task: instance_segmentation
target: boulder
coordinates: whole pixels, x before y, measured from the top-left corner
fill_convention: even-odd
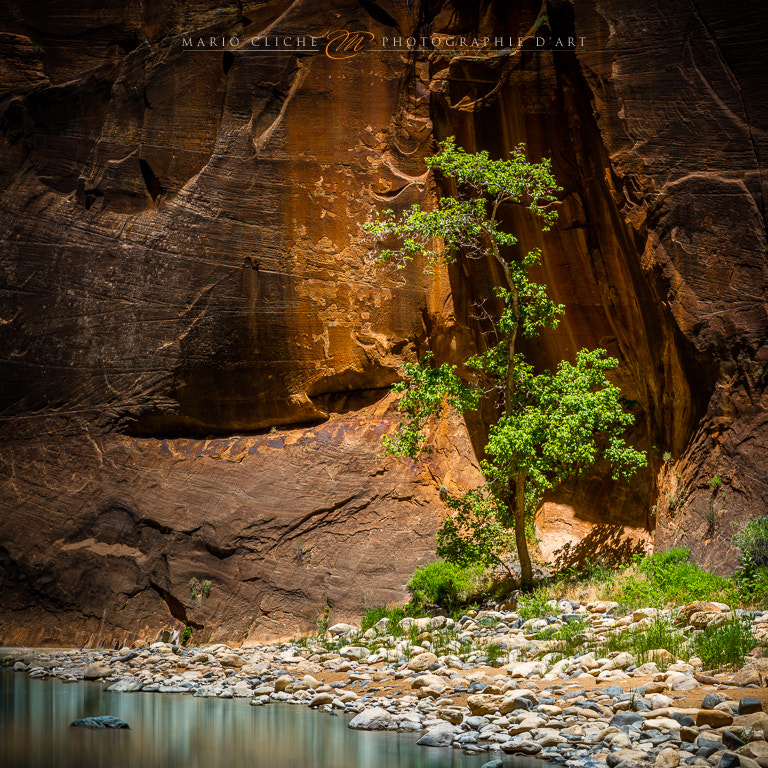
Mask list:
[[[738,711],[738,715],[747,715],[763,711],[763,707],[762,703],[759,699],[752,697],[742,697],[739,702]]]
[[[711,710],[700,709],[696,716],[696,726],[709,725],[714,728],[717,728],[731,725],[733,722],[733,716],[720,710],[715,709]]]
[[[721,694],[715,693],[708,693],[704,698],[701,704],[701,709],[713,709],[719,704],[728,699]]]
[[[676,720],[672,718],[662,717],[645,719],[642,724],[642,730],[659,730],[665,733],[674,730],[678,730],[680,727],[680,723]]]
[[[419,672],[422,672],[426,670],[433,664],[438,663],[438,657],[434,654],[430,652],[426,652],[418,655],[409,662],[407,666],[411,670]]]
[[[515,738],[501,744],[501,749],[506,752],[511,753],[517,753],[529,755],[537,754],[542,750],[542,746],[536,742],[529,739]]]
[[[613,768],[623,762],[631,760],[647,760],[647,753],[629,748],[631,749],[619,749],[609,753],[606,757],[606,762],[609,768]]]
[[[391,714],[381,707],[369,707],[360,712],[349,722],[348,727],[353,729],[370,730],[376,730],[393,729],[397,727],[397,722]]]
[[[733,675],[734,681],[743,686],[752,685],[763,686],[763,678],[758,670],[750,666],[745,666]]]
[[[509,664],[506,668],[508,676],[512,678],[528,678],[534,675],[542,675],[546,673],[546,663],[533,661],[531,662],[521,662]]]
[[[345,623],[337,623],[327,629],[328,633],[332,635],[340,635],[345,634],[351,632],[357,631],[357,628],[352,625]]]
[[[141,680],[136,678],[124,678],[109,686],[107,690],[111,692],[130,692],[141,691],[143,684]]]
[[[371,652],[365,646],[344,646],[338,651],[341,657],[353,660],[360,660],[367,657]]]
[[[456,726],[446,722],[429,729],[416,743],[422,746],[446,747],[451,745],[455,736],[462,731]]]
[[[106,715],[89,717],[76,720],[71,723],[71,727],[85,727],[95,729],[126,729],[130,728],[127,722],[117,717]]]
[[[330,704],[334,701],[335,695],[331,693],[325,692],[320,693],[316,693],[309,702],[309,706],[312,708]]]
[[[506,699],[503,695],[480,694],[476,694],[467,697],[467,705],[472,715],[479,716],[493,714],[498,711],[507,714],[501,710]],[[510,707],[507,712],[512,711],[511,702]]]
[[[676,768],[680,763],[680,757],[679,753],[675,748],[667,747],[661,750],[657,755],[654,761],[655,768]]]
[[[98,662],[94,662],[88,665],[84,675],[84,679],[89,680],[94,680],[110,676],[112,673],[112,669],[109,664],[100,661]],[[102,727],[100,726],[87,726],[90,727]]]

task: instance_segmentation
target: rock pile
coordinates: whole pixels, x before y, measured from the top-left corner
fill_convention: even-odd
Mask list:
[[[768,718],[763,659],[755,658],[731,674],[706,675],[698,658],[679,659],[663,648],[650,652],[651,661],[636,659],[631,652],[579,652],[561,659],[552,633],[574,622],[586,645],[597,650],[610,635],[648,627],[660,618],[675,626],[683,644],[704,627],[736,617],[748,622],[756,641],[768,637],[768,614],[733,612],[723,604],[698,602],[667,613],[644,608],[617,619],[615,603],[605,602],[584,605],[566,600],[552,606],[553,616],[525,620],[512,611],[470,611],[457,622],[445,617],[402,620],[396,629],[386,618],[364,633],[345,623],[329,628],[330,639],[310,639],[276,646],[236,649],[221,644],[190,649],[162,643],[118,651],[14,652],[4,662],[34,677],[56,676],[66,681],[103,680],[110,691],[184,693],[200,697],[247,698],[254,707],[282,702],[349,714],[351,728],[419,732],[424,746],[453,747],[469,753],[504,752],[534,756],[580,768],[629,768],[650,763],[656,768],[677,768],[680,764],[704,768],[768,768]],[[504,662],[502,669],[489,666],[489,660]]]

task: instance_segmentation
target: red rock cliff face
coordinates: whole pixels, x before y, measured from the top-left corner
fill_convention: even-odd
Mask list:
[[[373,603],[401,599],[411,570],[429,558],[442,508],[436,487],[477,482],[469,436],[457,420],[440,427],[441,447],[425,469],[378,458],[380,436],[394,421],[386,391],[403,359],[429,344],[448,359],[482,342],[473,307],[496,278],[488,265],[466,264],[430,277],[416,265],[397,276],[375,266],[359,226],[373,208],[435,199],[422,159],[446,134],[499,156],[522,140],[533,156],[550,155],[564,190],[559,228],[542,238],[519,211],[507,212],[527,248],[540,243],[553,296],[567,305],[566,322],[532,351],[542,365],[586,346],[605,346],[623,362],[616,379],[635,403],[639,444],[654,448],[652,471],[625,489],[596,474],[560,492],[543,510],[544,549],[564,560],[656,528],[657,546],[682,541],[713,566],[732,565],[727,521],[762,511],[768,492],[765,477],[765,211],[763,202],[766,113],[757,63],[766,24],[756,3],[733,15],[711,2],[672,11],[662,3],[550,3],[539,37],[584,37],[574,51],[535,51],[535,38],[498,55],[481,57],[369,50],[347,59],[331,59],[322,51],[193,50],[183,38],[325,35],[336,29],[365,30],[376,36],[497,31],[525,37],[540,14],[538,5],[337,2],[130,4],[112,8],[11,2],[3,13],[0,39],[2,226],[2,498],[3,638],[7,642],[80,642],[154,636],[160,628],[190,624],[200,638],[259,639],[307,631],[328,604],[334,621]],[[213,583],[208,597],[192,597],[192,578]],[[708,486],[715,473],[723,479],[716,494]]]

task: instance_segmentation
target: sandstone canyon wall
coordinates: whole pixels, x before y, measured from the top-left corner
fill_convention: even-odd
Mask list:
[[[497,156],[524,140],[533,157],[550,156],[563,191],[559,226],[543,237],[521,211],[505,213],[525,247],[542,245],[544,277],[567,310],[565,322],[530,351],[541,365],[574,354],[581,346],[603,346],[622,361],[616,376],[637,416],[635,440],[650,452],[651,469],[626,488],[596,472],[549,498],[539,519],[545,553],[556,561],[639,547],[654,529],[656,547],[682,543],[711,568],[732,568],[731,523],[764,512],[767,498],[765,157],[767,105],[761,94],[766,13],[753,1],[734,14],[714,0],[672,8],[660,0],[527,3],[285,0],[232,4],[130,2],[118,6],[10,1],[0,13],[0,140],[1,144],[0,377],[1,642],[128,641],[187,623],[199,639],[258,640],[307,632],[328,604],[332,620],[351,617],[367,604],[401,600],[410,571],[432,558],[434,532],[444,512],[437,488],[474,484],[482,424],[449,419],[437,426],[438,450],[423,467],[379,457],[379,440],[396,419],[388,389],[403,362],[430,345],[442,359],[455,359],[483,342],[474,308],[498,278],[490,264],[462,264],[429,276],[417,264],[397,275],[377,266],[359,227],[374,208],[433,202],[439,190],[422,161],[447,134]],[[485,55],[429,49],[385,50],[373,44],[351,58],[330,58],[322,48],[289,52],[248,50],[247,41],[261,34],[322,37],[337,29],[369,31],[374,41],[408,35],[502,34],[525,37],[523,45]],[[229,50],[191,50],[183,40],[236,35],[244,43]],[[192,578],[212,582],[208,597],[192,597]],[[552,41],[570,36],[584,44],[558,51]]]

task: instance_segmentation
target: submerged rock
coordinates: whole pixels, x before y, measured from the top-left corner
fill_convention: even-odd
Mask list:
[[[85,727],[95,729],[129,729],[130,727],[128,723],[121,719],[113,716],[105,715],[100,716],[88,717],[76,720],[71,723],[71,727]]]

